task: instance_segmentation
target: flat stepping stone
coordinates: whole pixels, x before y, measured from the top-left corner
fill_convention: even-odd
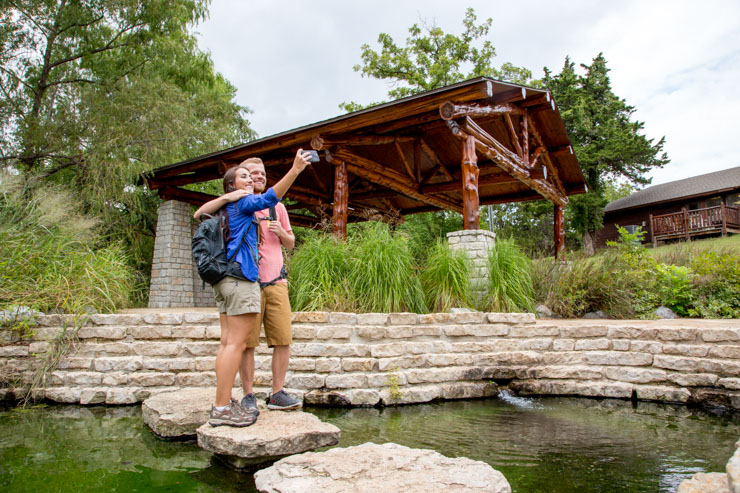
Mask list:
[[[242,469],[252,465],[274,460],[287,455],[298,454],[321,447],[335,445],[340,439],[341,431],[336,426],[323,422],[312,414],[301,411],[275,411],[263,410],[254,425],[242,428],[226,426],[212,426],[206,423],[197,429],[197,442],[200,447],[216,455],[229,465],[237,469]]]
[[[324,493],[386,492],[429,493],[433,491],[454,492],[464,492],[511,493],[510,485],[503,475],[486,463],[466,458],[448,458],[432,450],[410,448],[393,443],[382,444],[367,443],[346,448],[336,448],[323,452],[302,454],[285,458],[254,474],[256,486],[259,492],[301,493],[309,491],[320,491]]]
[[[730,493],[730,489],[728,479],[728,475],[724,473],[697,473],[690,478],[683,481],[679,486],[676,493]]]
[[[208,421],[210,410],[216,394],[215,388],[192,388],[157,394],[143,401],[142,406],[142,418],[145,424],[150,427],[155,434],[168,439],[194,437],[198,428]],[[235,399],[241,399],[243,391],[234,389],[233,395]],[[258,407],[262,408],[265,404],[258,398]]]

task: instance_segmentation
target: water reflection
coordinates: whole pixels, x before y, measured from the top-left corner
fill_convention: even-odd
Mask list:
[[[412,447],[434,449],[450,457],[463,456],[487,462],[506,476],[515,492],[539,492],[674,491],[680,481],[696,472],[722,472],[740,433],[740,422],[736,416],[714,416],[690,408],[610,400],[562,399],[524,399],[506,395],[501,399],[443,403],[380,409],[307,409],[342,430],[341,447],[372,441],[378,443],[393,442]],[[73,491],[88,490],[175,491],[255,491],[252,475],[232,471],[191,442],[170,442],[156,438],[141,421],[140,407],[97,407],[53,406],[24,410],[13,409],[0,412],[0,483],[5,491]]]

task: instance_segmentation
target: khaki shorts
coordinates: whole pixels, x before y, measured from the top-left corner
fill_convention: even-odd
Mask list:
[[[264,321],[264,330],[267,341],[269,347],[287,345],[292,344],[291,312],[288,291],[288,283],[277,283],[262,289],[261,306],[261,311],[257,321],[257,330],[253,330],[247,343],[247,348],[254,348],[258,346],[260,333],[261,321]]]
[[[246,280],[242,280],[227,276],[223,279],[213,286],[219,313],[226,313],[227,316],[233,316],[251,313],[260,313],[260,290],[259,283]]]

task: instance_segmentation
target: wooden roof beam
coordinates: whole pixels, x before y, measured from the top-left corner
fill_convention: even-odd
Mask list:
[[[421,148],[424,153],[431,159],[437,170],[441,170],[447,179],[452,180],[453,176],[443,163],[441,161],[436,153],[428,144],[423,138],[420,138]],[[428,178],[423,181],[429,180]]]
[[[509,104],[490,105],[482,104],[458,104],[451,101],[447,101],[440,105],[439,111],[441,118],[446,121],[464,116],[487,116],[505,114],[523,114],[523,110]]]
[[[456,180],[456,181],[447,182],[422,186],[420,190],[424,193],[435,193],[457,191],[462,188],[461,182]],[[479,176],[478,185],[481,186],[488,185],[520,182],[521,181],[504,172],[503,174]],[[532,170],[529,175],[534,179],[542,179],[544,175],[542,169],[538,170]]]
[[[565,191],[557,169],[550,158],[547,148],[534,122],[528,114],[526,117],[529,123],[533,137],[537,144],[543,149],[542,154],[544,164],[547,168],[551,179],[561,194],[566,195]]]
[[[332,135],[323,137],[319,135],[315,135],[311,140],[311,145],[313,149],[318,151],[333,145],[360,146],[366,146],[390,144],[413,141],[413,137],[378,135]]]

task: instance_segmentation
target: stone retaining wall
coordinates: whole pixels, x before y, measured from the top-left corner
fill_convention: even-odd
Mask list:
[[[633,399],[721,406],[740,410],[740,321],[671,320],[667,321],[556,320],[536,321],[531,314],[464,313],[419,315],[406,313],[368,314],[310,312],[293,314],[295,338],[286,386],[310,403],[341,405],[368,405],[425,402],[436,399],[456,399],[494,395],[504,384],[521,395],[566,395]],[[215,360],[220,332],[217,313],[165,313],[94,315],[79,331],[77,344],[48,379],[43,396],[53,401],[86,404],[124,404],[138,402],[154,393],[171,389],[215,386]],[[42,316],[32,341],[20,341],[9,332],[0,332],[0,374],[5,383],[0,398],[12,399],[18,396],[8,388],[12,382],[29,382],[34,368],[68,318],[60,316]],[[265,345],[258,347],[256,385],[266,391],[270,384],[270,351]]]

